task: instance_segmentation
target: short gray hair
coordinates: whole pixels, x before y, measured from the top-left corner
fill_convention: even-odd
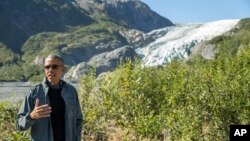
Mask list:
[[[64,64],[64,60],[63,59],[60,55],[55,54],[52,54],[48,55],[44,60],[44,64],[45,62],[45,60],[49,58],[53,59],[57,59],[58,60],[62,63]]]

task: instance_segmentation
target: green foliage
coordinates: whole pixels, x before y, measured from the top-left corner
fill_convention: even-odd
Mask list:
[[[245,47],[250,45],[250,20],[249,18],[247,19],[242,19],[235,28],[234,28],[228,33],[224,35],[216,37],[209,42],[209,43],[214,44],[218,47],[220,55],[218,56],[222,56],[223,53],[225,57],[226,56],[231,56],[235,55],[238,51],[239,50]]]
[[[55,36],[61,33],[40,33],[36,35],[29,38],[25,43],[22,48],[22,52],[24,52],[24,54],[22,58],[25,62],[29,63],[33,61],[35,58],[35,56],[47,55],[50,52],[54,50],[59,46],[60,46],[59,42],[57,42],[53,41],[54,36]]]
[[[239,51],[232,57],[219,56],[214,60],[205,60],[199,57],[193,59],[192,62],[187,62],[174,61],[166,66],[151,68],[142,67],[138,61],[134,63],[130,61],[121,65],[112,73],[108,73],[95,79],[95,72],[92,71],[81,79],[79,95],[84,115],[84,131],[85,135],[93,135],[97,138],[101,138],[100,136],[108,137],[110,130],[114,129],[122,129],[121,133],[116,130],[116,134],[120,134],[120,139],[125,140],[142,140],[146,138],[155,140],[159,139],[184,141],[191,140],[213,140],[218,141],[225,140],[229,140],[229,126],[232,124],[250,124],[250,89],[249,85],[250,73],[250,46],[246,46]],[[0,127],[1,129],[0,138],[8,140],[28,140],[28,132],[18,132],[15,128],[15,118],[18,109],[18,105],[0,103]],[[132,139],[131,134],[134,136]]]
[[[17,81],[24,80],[39,81],[43,77],[41,69],[37,66],[32,64],[37,56],[46,56],[51,53],[62,54],[71,54],[76,51],[81,52],[83,56],[86,52],[85,49],[91,46],[94,44],[98,45],[98,44],[107,42],[115,40],[124,41],[125,43],[125,39],[119,35],[118,31],[121,27],[117,25],[107,21],[97,23],[87,26],[71,27],[68,31],[63,33],[59,32],[44,32],[31,36],[24,44],[22,48],[23,55],[22,55],[21,59],[16,56],[2,44],[0,44],[0,65],[3,64],[5,65],[0,68],[0,77],[2,81]]]
[[[23,72],[20,66],[16,64],[12,65],[6,65],[0,68],[0,75],[1,81],[18,81],[23,80],[24,76],[23,78]]]
[[[21,48],[24,43],[32,36],[38,34],[42,32],[65,32],[71,26],[81,26],[88,25],[94,22],[94,19],[90,18],[88,14],[82,9],[71,2],[67,0],[27,0],[17,1],[1,0],[1,5],[4,5],[1,10],[0,17],[0,27],[1,25],[0,34],[0,40],[4,42],[8,48],[10,48],[17,53],[21,54]]]
[[[0,42],[0,67],[7,64],[13,63],[17,58],[17,57],[10,49],[6,48],[6,46]]]
[[[0,81],[25,81],[32,80],[33,82],[39,80],[37,79],[41,80],[41,74],[43,74],[43,73],[40,66],[36,65],[29,64],[23,63],[19,64],[11,64],[5,65],[1,67],[0,68]]]
[[[130,61],[122,65],[112,73],[102,77],[95,81],[93,75],[84,77],[80,85],[80,95],[86,99],[81,102],[84,103],[83,110],[85,114],[85,122],[84,126],[87,134],[105,133],[109,127],[118,126],[127,129],[139,139],[146,137],[151,138],[158,136],[162,136],[171,140],[216,140],[220,141],[229,139],[229,126],[232,124],[250,124],[250,98],[249,94],[250,90],[249,84],[250,74],[250,46],[246,46],[233,55],[227,56],[219,54],[215,60],[205,60],[199,57],[195,58],[190,62],[186,63],[178,61],[174,61],[165,67],[151,68],[142,68],[140,63],[133,63]]]
[[[29,133],[28,131],[24,132],[17,131],[15,124],[16,120],[16,118],[15,118],[18,112],[18,109],[20,105],[20,103],[16,104],[12,104],[8,102],[4,102],[6,103],[0,103],[0,139],[3,141],[28,141],[29,139]]]
[[[118,29],[122,28],[121,27],[113,23],[104,21],[98,23],[92,24],[88,26],[84,26],[70,27],[68,31],[63,33],[59,32],[45,32],[34,35],[29,38],[24,44],[22,48],[22,52],[25,54],[21,57],[26,63],[31,62],[35,59],[36,56],[46,56],[51,53],[64,54],[73,54],[77,49],[77,52],[81,52],[82,55],[85,55],[86,51],[85,52],[86,48],[103,43],[109,42],[115,40],[126,42],[126,40],[118,33]]]

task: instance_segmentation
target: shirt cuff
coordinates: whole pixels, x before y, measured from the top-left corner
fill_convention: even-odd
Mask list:
[[[30,116],[30,113],[28,113],[26,117],[26,118],[29,122],[31,119],[31,121],[36,119],[32,119]]]

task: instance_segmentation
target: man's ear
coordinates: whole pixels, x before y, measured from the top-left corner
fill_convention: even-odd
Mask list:
[[[67,66],[65,65],[63,65],[63,72],[64,74],[67,70]]]

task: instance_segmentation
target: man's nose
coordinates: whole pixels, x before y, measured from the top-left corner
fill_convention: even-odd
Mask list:
[[[53,71],[53,68],[51,67],[47,70],[52,71]]]

